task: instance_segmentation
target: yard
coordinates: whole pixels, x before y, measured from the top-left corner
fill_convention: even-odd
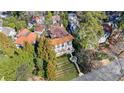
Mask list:
[[[58,58],[57,61],[58,62],[57,65],[57,71],[56,80],[64,81],[68,80],[72,80],[74,78],[78,76],[77,70],[76,69],[74,65],[74,64],[69,61],[67,56],[65,55],[63,56]]]

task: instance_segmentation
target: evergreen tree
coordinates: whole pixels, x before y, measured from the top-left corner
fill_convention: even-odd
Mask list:
[[[12,17],[14,16],[10,17],[6,17],[8,18],[4,19],[3,24],[3,26],[5,26],[13,28],[18,31],[19,30],[22,28],[25,28],[27,25],[25,20],[20,20],[16,17]]]
[[[56,57],[55,52],[51,49],[49,52],[49,58],[47,66],[47,74],[48,80],[55,80],[56,76]]]
[[[121,19],[117,24],[119,28],[120,29],[124,30],[124,12],[121,12],[121,14],[120,19]]]
[[[48,11],[47,16],[46,14],[45,21],[47,22],[45,22],[47,26],[51,25],[52,23],[52,12]]]
[[[5,54],[3,55],[13,56],[15,50],[15,46],[11,40],[10,38],[9,38],[4,34],[0,32],[0,49],[1,53]]]
[[[39,42],[38,53],[38,57],[42,59],[43,61],[44,76],[46,78],[50,80],[54,80],[55,79],[56,69],[56,57],[54,52],[50,44],[48,39],[43,36],[40,40]]]
[[[32,76],[32,72],[34,68],[34,61],[33,63],[34,57],[34,49],[33,45],[32,45],[27,42],[25,42],[25,47],[23,49],[19,49],[18,52],[17,57],[15,58],[19,58],[15,60],[19,60],[21,63],[18,67],[16,73],[16,80],[27,80],[27,78]]]
[[[63,11],[60,15],[60,16],[62,20],[61,21],[65,28],[66,26],[67,28],[68,22],[68,12],[66,10],[64,13]]]
[[[79,33],[81,40],[81,44],[83,48],[94,48],[98,47],[98,41],[101,36],[103,32],[102,24],[102,20],[106,18],[105,12],[94,12],[96,11],[92,12],[91,11],[89,12],[82,12],[82,15],[80,17],[82,20],[80,24],[81,24],[80,32]]]

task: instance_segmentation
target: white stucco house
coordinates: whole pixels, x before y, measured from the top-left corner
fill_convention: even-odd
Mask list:
[[[57,57],[61,56],[65,54],[69,54],[73,52],[74,52],[74,50],[72,42],[74,38],[73,36],[66,31],[64,27],[56,26],[51,27],[51,28],[50,32],[51,30],[50,34],[51,38],[50,39],[50,43],[53,47]]]

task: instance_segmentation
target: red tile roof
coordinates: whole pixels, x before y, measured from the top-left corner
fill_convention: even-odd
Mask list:
[[[17,44],[24,45],[24,42],[26,42],[26,37],[22,36],[23,37],[18,37],[20,38],[16,39],[15,43]]]
[[[29,34],[31,32],[27,29],[26,28],[19,30],[19,33],[17,35],[17,37],[25,36]]]
[[[36,37],[37,37],[35,33],[34,32],[30,32],[27,36],[22,36],[16,39],[15,44],[19,44],[24,46],[24,42],[28,42],[28,43],[32,44],[36,41]]]
[[[26,39],[28,42],[29,43],[34,43],[36,40],[36,34],[32,32],[26,37]]]
[[[51,40],[49,40],[51,45],[53,46],[61,44],[64,44],[66,42],[71,41],[75,38],[73,36],[69,34],[70,35],[65,36],[61,38],[49,39]]]

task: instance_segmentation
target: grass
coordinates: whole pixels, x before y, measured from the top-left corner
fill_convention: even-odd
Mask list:
[[[0,62],[6,61],[9,57],[7,56],[3,56],[5,55],[0,54]]]
[[[56,60],[58,61],[57,66],[58,64],[57,69],[58,73],[62,72],[64,74],[62,74],[56,78],[56,80],[61,81],[63,81],[72,80],[72,79],[77,77],[78,75],[77,71],[73,63],[71,63],[68,59],[67,55],[65,55],[60,57]],[[68,68],[69,68],[69,69],[68,70]],[[67,69],[67,70],[66,71],[66,69]]]
[[[78,75],[78,73],[76,72],[71,72],[70,70],[70,73],[66,73],[62,76],[56,79],[58,81],[66,81],[71,80],[77,77]]]

